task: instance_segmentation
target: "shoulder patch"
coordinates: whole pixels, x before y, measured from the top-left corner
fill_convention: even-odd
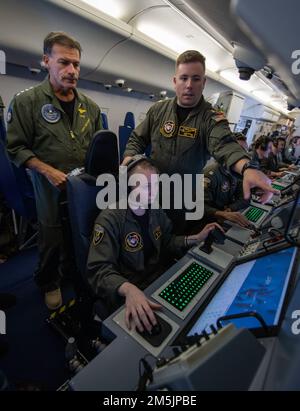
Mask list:
[[[6,121],[8,124],[11,123],[12,119],[12,114],[13,112],[12,107],[9,107],[6,117]]]
[[[162,227],[158,226],[154,229],[153,233],[155,240],[157,240],[161,237],[162,233],[161,228]]]
[[[93,241],[93,245],[96,246],[101,242],[104,236],[105,230],[104,232],[104,228],[101,225],[97,224],[95,224],[94,228]]]

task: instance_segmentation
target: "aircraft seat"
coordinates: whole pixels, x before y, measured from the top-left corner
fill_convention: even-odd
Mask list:
[[[8,156],[4,143],[0,140],[0,189],[8,205],[20,218],[18,234],[19,236],[19,246],[21,250],[23,248],[36,237],[36,233],[28,240],[24,243],[29,223],[36,220],[36,208],[32,185],[24,167],[16,168],[11,162]],[[15,216],[13,213],[13,217],[15,220]]]
[[[108,122],[108,118],[106,113],[102,112],[101,113],[102,126],[104,130],[108,130],[109,129]]]

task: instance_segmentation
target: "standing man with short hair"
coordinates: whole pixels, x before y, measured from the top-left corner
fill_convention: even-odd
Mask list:
[[[39,227],[39,262],[35,277],[36,283],[45,294],[45,302],[49,309],[57,309],[63,303],[60,288],[60,276],[66,265],[59,206],[60,202],[65,196],[65,187],[67,175],[74,168],[83,166],[87,149],[95,132],[101,128],[100,109],[93,101],[76,89],[80,71],[81,47],[77,41],[64,32],[50,32],[44,40],[44,48],[43,63],[48,72],[48,77],[40,84],[17,94],[11,103],[8,115],[7,149],[11,159],[17,166],[23,165],[32,170],[32,177],[35,194]]]
[[[270,180],[260,171],[251,166],[249,155],[235,141],[224,114],[213,109],[211,105],[205,100],[202,94],[206,83],[205,68],[205,57],[196,50],[188,50],[178,56],[176,63],[176,70],[173,82],[177,97],[157,102],[151,107],[145,119],[132,133],[125,150],[123,163],[126,164],[133,155],[144,153],[147,146],[151,144],[151,157],[161,172],[170,174],[177,173],[194,175],[201,172],[207,161],[211,156],[232,171],[243,175],[243,186],[245,198],[249,199],[251,188],[258,187],[263,191],[262,202],[267,201],[275,191],[270,185]]]

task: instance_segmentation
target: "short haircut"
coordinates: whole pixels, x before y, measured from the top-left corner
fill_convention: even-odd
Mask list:
[[[128,177],[138,172],[138,169],[143,170],[151,170],[158,174],[159,172],[157,168],[150,159],[146,159],[137,163],[128,173]]]
[[[279,141],[283,141],[285,144],[286,140],[284,137],[278,137],[274,140],[273,141],[277,146],[278,144]]]
[[[270,142],[272,142],[272,141],[271,137],[263,135],[262,135],[255,141],[254,145],[255,149],[261,148],[263,151],[266,151]]]
[[[187,50],[179,55],[177,58],[176,63],[176,70],[180,64],[192,63],[196,62],[200,62],[203,66],[205,71],[206,68],[205,63],[205,57],[199,52],[195,50]]]
[[[56,44],[67,47],[69,48],[78,50],[80,57],[81,55],[82,49],[80,43],[72,37],[67,34],[68,33],[62,32],[51,32],[45,37],[44,42],[44,46],[43,50],[44,54],[49,55],[51,55],[53,46]]]

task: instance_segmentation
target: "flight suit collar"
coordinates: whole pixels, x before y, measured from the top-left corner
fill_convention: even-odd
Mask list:
[[[155,231],[159,225],[158,222],[157,214],[159,210],[153,210],[149,209],[149,234],[152,242],[156,249],[157,250],[159,249],[159,245],[157,240],[155,238]],[[125,218],[132,223],[136,225],[138,225],[138,223],[133,214],[133,213],[129,207],[126,211]]]
[[[77,129],[78,124],[78,120],[80,124],[80,117],[82,117],[81,121],[89,121],[89,119],[85,120],[86,106],[86,101],[83,95],[76,89],[74,89],[75,98],[74,113],[81,113],[80,114],[79,118],[78,116],[74,114],[74,118],[72,127],[76,129]],[[63,110],[58,99],[54,93],[51,84],[49,80],[49,76],[46,77],[46,78],[41,84],[42,91],[51,99],[51,104],[57,109],[62,112],[63,112]],[[82,125],[80,126],[78,127],[82,127]],[[74,124],[75,121],[75,126]]]
[[[58,99],[55,94],[49,80],[49,76],[47,76],[45,80],[41,83],[41,87],[43,91],[46,95],[52,99],[52,102],[53,106],[60,110],[62,110],[61,106]],[[74,89],[75,99],[76,97],[75,106],[75,112],[77,111],[79,107],[83,104],[84,99],[82,98],[81,93],[78,92],[77,89]]]
[[[191,117],[198,114],[198,113],[202,111],[205,105],[205,101],[203,96],[202,95],[197,105],[194,107],[192,109],[188,116],[189,117]],[[177,106],[177,95],[173,100],[173,109],[176,114]]]

